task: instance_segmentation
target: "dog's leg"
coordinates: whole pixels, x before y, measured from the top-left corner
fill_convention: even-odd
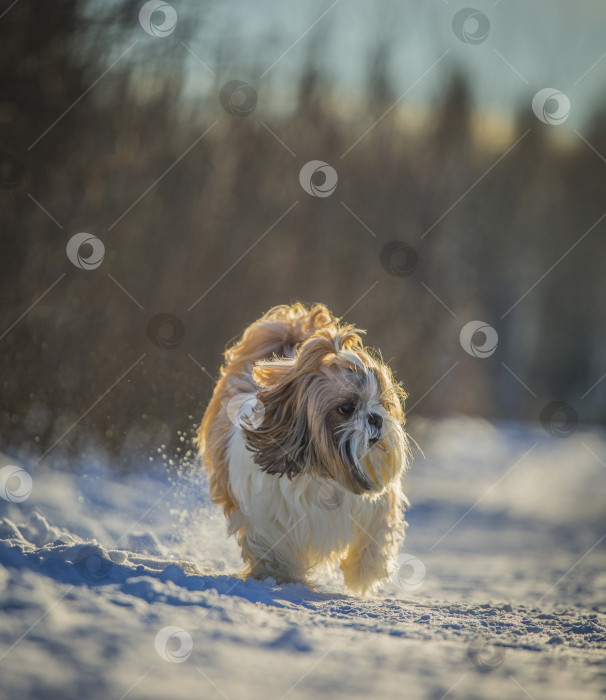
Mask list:
[[[246,565],[245,576],[263,580],[269,577],[273,578],[277,583],[286,583],[290,582],[299,583],[311,588],[308,577],[309,571],[305,567],[297,553],[292,547],[287,536],[271,542],[261,534],[253,532],[251,528],[245,527],[238,534],[238,541],[241,547],[243,559]]]
[[[355,593],[363,595],[374,592],[381,580],[390,574],[389,567],[390,563],[397,553],[404,536],[403,507],[403,499],[399,488],[393,487],[372,502],[373,509],[362,513],[352,513],[351,518],[355,536],[340,564],[343,573],[346,586]]]

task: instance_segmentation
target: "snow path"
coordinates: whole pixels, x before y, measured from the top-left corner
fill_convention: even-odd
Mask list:
[[[427,575],[418,588],[397,580],[386,582],[377,598],[364,600],[346,594],[337,580],[321,579],[316,589],[236,578],[239,562],[235,545],[225,537],[223,518],[208,501],[205,482],[196,473],[176,478],[154,469],[119,479],[99,465],[71,474],[30,469],[34,486],[31,497],[22,503],[1,502],[0,543],[0,698],[284,698],[324,697],[471,698],[598,699],[606,693],[606,537],[606,470],[594,456],[606,462],[606,440],[597,433],[578,434],[564,440],[546,439],[534,430],[459,420],[418,426],[428,461],[417,460],[406,488],[413,502],[405,551],[421,559]]]

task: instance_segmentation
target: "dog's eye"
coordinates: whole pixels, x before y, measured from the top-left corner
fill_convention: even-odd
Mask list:
[[[355,405],[351,402],[346,402],[338,407],[338,411],[341,415],[348,416],[352,415],[355,410]]]

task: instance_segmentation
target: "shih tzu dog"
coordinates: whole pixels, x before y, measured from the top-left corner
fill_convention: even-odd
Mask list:
[[[359,329],[341,324],[322,303],[308,308],[299,303],[274,307],[246,329],[240,340],[226,350],[220,377],[201,423],[198,442],[203,464],[208,471],[211,499],[225,510],[229,533],[236,536],[246,567],[245,574],[260,579],[272,576],[277,582],[299,582],[309,585],[311,573],[320,566],[341,567],[347,588],[360,595],[375,591],[381,579],[391,573],[390,566],[404,537],[403,509],[407,504],[400,482],[409,458],[409,441],[403,429],[405,392],[376,354],[363,346]]]

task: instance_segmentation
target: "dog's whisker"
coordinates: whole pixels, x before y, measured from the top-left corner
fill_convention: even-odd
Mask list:
[[[410,433],[407,433],[407,439],[413,443],[417,448],[425,460],[426,457],[422,449],[419,445],[418,443]]]

